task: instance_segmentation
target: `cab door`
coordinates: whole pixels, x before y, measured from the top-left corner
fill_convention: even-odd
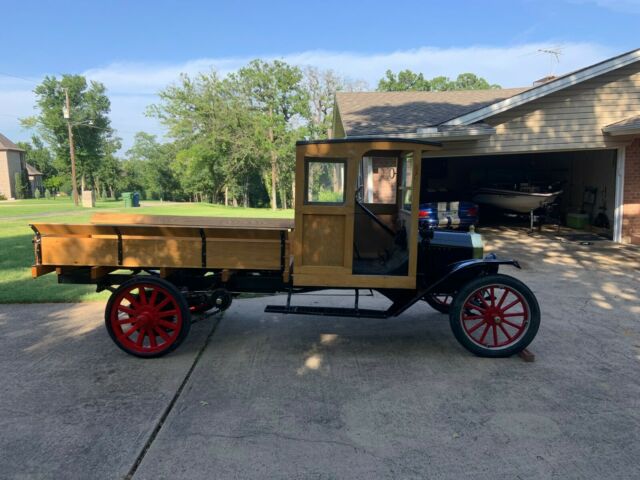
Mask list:
[[[297,149],[296,170],[296,187],[294,247],[294,285],[331,286],[346,285],[350,274],[352,249],[351,232],[353,228],[353,216],[355,192],[355,172],[346,147],[329,149],[327,145],[320,144]]]

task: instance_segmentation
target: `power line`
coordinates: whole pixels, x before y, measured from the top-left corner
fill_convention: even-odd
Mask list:
[[[108,131],[112,131],[115,133],[122,133],[127,134],[134,135],[140,131],[140,130],[136,132],[130,131],[121,130],[114,127],[101,127],[93,125],[82,123],[84,124],[75,124],[72,126],[81,126],[101,130]],[[0,113],[0,116],[3,116],[16,119],[17,120],[21,120],[26,117],[21,117],[17,115],[13,114]],[[42,123],[39,119],[38,122]],[[29,127],[24,127],[27,128]]]

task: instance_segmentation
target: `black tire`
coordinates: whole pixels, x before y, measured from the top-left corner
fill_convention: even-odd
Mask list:
[[[452,296],[445,296],[445,300],[441,299],[444,295],[428,294],[423,297],[423,300],[431,307],[437,311],[444,314],[449,314],[452,300]]]
[[[156,358],[167,354],[176,349],[188,335],[191,324],[190,310],[186,299],[176,287],[167,281],[153,276],[142,275],[131,279],[119,286],[110,297],[105,310],[105,324],[110,337],[119,348],[131,355],[143,358]],[[131,325],[125,331],[123,325]],[[137,290],[138,295],[130,293]],[[122,303],[129,302],[128,306]],[[139,290],[144,289],[144,294]]]
[[[214,299],[213,306],[217,308],[221,311],[227,310],[232,304],[233,300],[233,296],[228,290],[224,289],[219,289],[214,292]]]
[[[525,349],[534,339],[538,331],[540,323],[540,309],[535,295],[522,281],[506,275],[494,274],[477,278],[464,285],[456,295],[451,306],[450,317],[450,325],[455,337],[464,348],[481,357],[509,357]]]
[[[233,297],[231,293],[224,289],[218,289],[213,292],[213,301],[197,303],[190,305],[190,311],[194,314],[201,314],[215,308],[219,311],[225,311],[232,305]]]

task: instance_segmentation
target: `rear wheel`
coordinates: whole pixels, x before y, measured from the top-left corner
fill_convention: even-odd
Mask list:
[[[429,304],[432,308],[447,315],[450,311],[451,304],[453,300],[453,295],[449,294],[428,294],[423,297],[423,300]]]
[[[189,307],[183,295],[170,282],[151,276],[145,276],[132,279],[121,285],[110,297],[105,312],[105,322],[108,333],[119,348],[132,355],[146,358],[157,357],[167,354],[179,346],[186,337],[190,329],[190,316]]]
[[[477,278],[462,287],[451,304],[450,319],[451,328],[457,340],[468,350],[477,355],[485,357],[507,357],[520,352],[529,345],[536,335],[540,324],[540,311],[538,303],[533,293],[523,282],[506,275],[496,274]]]

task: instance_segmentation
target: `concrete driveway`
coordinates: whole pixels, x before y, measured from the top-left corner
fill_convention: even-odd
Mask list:
[[[239,300],[224,315],[195,324],[185,345],[166,358],[144,361],[125,355],[112,344],[102,325],[102,304],[0,306],[0,477],[5,478],[313,478],[507,478],[636,478],[640,469],[640,249],[601,242],[583,246],[547,235],[531,237],[519,230],[488,231],[490,248],[521,260],[524,270],[510,272],[527,282],[539,297],[543,312],[542,327],[530,349],[537,355],[535,364],[517,358],[494,360],[473,358],[454,341],[445,316],[420,303],[397,319],[381,320],[285,316],[262,313],[266,304],[283,302],[282,296]],[[304,296],[295,301],[344,306],[353,300],[336,291],[330,296]],[[362,297],[362,306],[383,306],[384,298]]]

